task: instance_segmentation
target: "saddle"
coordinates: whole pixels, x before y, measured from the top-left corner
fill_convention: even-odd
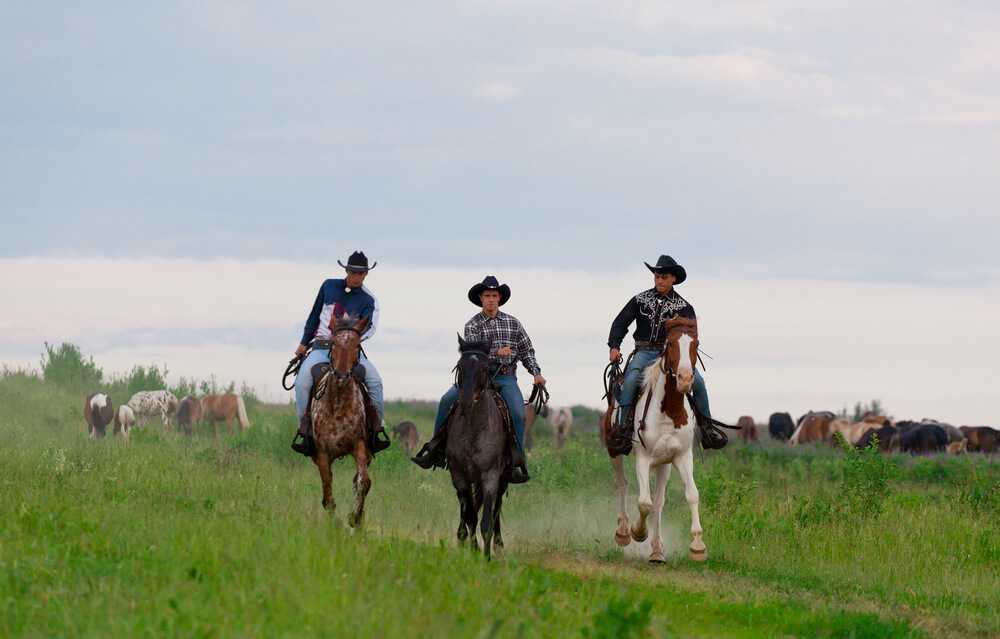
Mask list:
[[[370,450],[374,450],[373,443],[375,433],[380,427],[377,411],[371,399],[369,390],[364,382],[365,376],[365,369],[360,363],[353,368],[351,375],[357,383],[361,392],[365,409],[365,436]],[[311,414],[311,406],[313,399],[321,398],[325,392],[325,384],[320,384],[331,367],[328,362],[319,362],[310,369],[314,381],[306,410],[307,414]]]
[[[501,415],[501,419],[510,444],[516,447],[516,435],[511,414],[509,407],[499,391],[494,387],[491,386],[487,391],[487,395],[494,401]],[[458,408],[460,402],[456,401],[451,407],[446,418],[444,429],[447,430],[455,412]],[[507,461],[509,465],[510,461],[510,452],[508,447]]]

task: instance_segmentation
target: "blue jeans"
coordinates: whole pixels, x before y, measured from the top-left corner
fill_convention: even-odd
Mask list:
[[[512,375],[499,375],[492,380],[499,390],[510,411],[515,432],[519,446],[523,449],[525,418],[525,410],[523,396],[518,386],[516,376]],[[459,398],[458,387],[454,385],[441,397],[435,422],[434,434],[437,435],[444,424],[452,407]]]
[[[650,351],[644,350],[635,352],[625,373],[624,381],[618,398],[619,404],[622,408],[620,414],[623,419],[628,407],[635,401],[639,390],[643,371],[654,362],[662,354],[658,351]],[[697,368],[695,368],[692,391],[695,403],[700,411],[707,416],[711,416],[707,389],[703,378]]]
[[[300,420],[307,408],[310,392],[314,382],[311,370],[316,363],[329,362],[329,349],[315,349],[309,353],[302,365],[296,380],[295,386],[296,408],[297,416]],[[384,405],[383,382],[373,363],[361,354],[359,361],[365,368],[365,384],[368,389],[381,421],[384,415]]]

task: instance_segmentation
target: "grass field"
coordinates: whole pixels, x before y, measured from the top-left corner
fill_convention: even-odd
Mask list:
[[[649,566],[642,555],[617,549],[612,537],[616,519],[610,468],[592,433],[579,433],[564,451],[552,450],[543,431],[531,456],[532,483],[512,488],[505,504],[506,557],[490,563],[456,546],[457,506],[447,473],[420,471],[395,447],[376,458],[364,531],[346,528],[352,463],[335,464],[334,493],[342,508],[332,517],[320,507],[320,483],[314,465],[287,449],[295,425],[291,407],[250,405],[251,430],[217,440],[206,431],[187,439],[154,425],[134,431],[131,443],[87,440],[81,412],[82,395],[22,374],[0,377],[0,636],[327,636],[846,637],[999,636],[1000,622],[1000,465],[978,456],[919,459],[735,444],[695,458],[709,561],[700,565],[685,558],[690,514],[672,478],[665,515],[669,560],[665,566]],[[425,436],[432,426],[430,405],[390,404],[386,421],[413,420]]]

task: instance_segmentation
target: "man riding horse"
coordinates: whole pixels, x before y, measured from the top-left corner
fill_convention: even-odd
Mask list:
[[[493,384],[499,391],[509,409],[517,440],[511,446],[512,467],[508,483],[523,483],[529,480],[523,449],[525,416],[524,399],[516,380],[516,368],[518,360],[534,376],[534,385],[544,385],[545,381],[535,357],[534,347],[520,322],[514,317],[498,309],[510,299],[511,291],[507,284],[501,285],[494,276],[488,276],[469,290],[468,297],[473,304],[482,307],[482,311],[471,318],[464,327],[464,339],[468,342],[481,342],[488,345],[493,375]],[[445,443],[447,436],[446,422],[459,394],[457,385],[453,385],[440,400],[435,425],[434,436],[412,460],[423,468],[444,467]]]
[[[311,458],[315,451],[311,418],[308,408],[314,380],[312,367],[317,364],[329,363],[332,332],[337,320],[346,314],[356,319],[367,319],[367,324],[361,336],[362,341],[370,339],[376,332],[379,316],[378,302],[369,289],[363,285],[368,273],[378,262],[369,267],[367,256],[358,250],[349,257],[346,265],[338,260],[338,264],[346,270],[345,279],[326,279],[321,286],[305,325],[302,338],[295,352],[296,357],[303,357],[311,345],[311,350],[302,363],[295,385],[296,399],[296,411],[299,421],[299,429],[291,449]],[[383,382],[376,368],[362,351],[358,362],[364,370],[364,382],[369,398],[367,411],[374,411],[376,426],[370,434],[370,447],[373,455],[389,446],[389,441],[382,425],[384,411]]]
[[[686,280],[686,270],[670,256],[662,255],[655,265],[645,264],[654,276],[654,287],[639,293],[630,299],[614,320],[610,330],[608,345],[610,349],[609,358],[612,362],[620,360],[620,346],[632,323],[637,324],[633,334],[635,350],[630,357],[618,399],[619,407],[616,428],[621,429],[624,424],[632,424],[627,419],[635,408],[634,404],[641,379],[642,372],[662,354],[667,334],[665,322],[676,317],[696,319],[694,307],[673,288]],[[704,380],[696,367],[692,390],[697,410],[706,417],[710,417],[709,400]]]

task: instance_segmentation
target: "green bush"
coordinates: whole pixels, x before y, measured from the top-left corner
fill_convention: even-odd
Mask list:
[[[96,390],[101,384],[103,380],[103,372],[95,363],[92,357],[84,358],[79,348],[75,344],[63,342],[56,348],[45,341],[44,345],[45,351],[42,356],[41,367],[45,381],[51,383],[75,390],[86,391]]]

